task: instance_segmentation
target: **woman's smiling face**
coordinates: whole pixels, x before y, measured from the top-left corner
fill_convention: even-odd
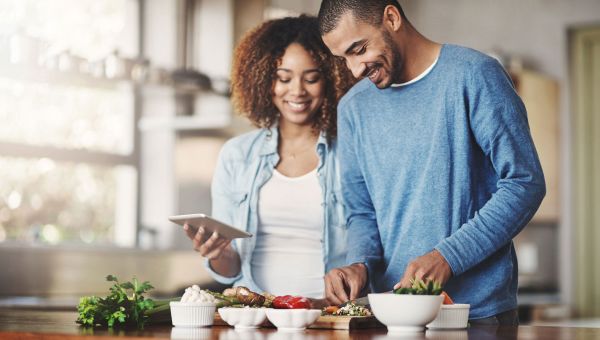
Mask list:
[[[325,82],[318,65],[310,53],[298,43],[292,43],[287,48],[277,68],[273,89],[273,102],[281,114],[280,124],[290,123],[298,125],[311,125],[315,114],[321,106],[324,98]]]

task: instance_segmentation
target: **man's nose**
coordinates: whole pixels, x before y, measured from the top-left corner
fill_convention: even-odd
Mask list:
[[[349,69],[353,75],[357,79],[362,77],[366,67],[364,63],[360,62],[361,61],[356,58],[350,58],[346,59],[346,64]]]

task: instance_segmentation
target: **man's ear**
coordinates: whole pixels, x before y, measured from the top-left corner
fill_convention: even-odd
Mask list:
[[[395,32],[399,30],[403,22],[402,15],[396,7],[392,5],[385,6],[383,17],[383,25],[388,29]]]

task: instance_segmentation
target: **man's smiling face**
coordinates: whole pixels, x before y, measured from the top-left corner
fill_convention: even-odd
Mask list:
[[[344,58],[347,66],[356,78],[368,77],[378,88],[383,89],[388,87],[393,83],[400,83],[403,60],[401,53],[394,42],[390,32],[383,25],[377,27],[361,21],[353,16],[351,12],[346,12],[340,18],[335,28],[322,36],[324,42],[334,55]]]

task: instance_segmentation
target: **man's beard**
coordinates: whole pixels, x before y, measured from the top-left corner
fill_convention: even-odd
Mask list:
[[[388,82],[381,85],[382,86],[377,88],[384,89],[390,87],[392,84],[401,82],[402,62],[402,58],[400,53],[398,49],[395,45],[393,39],[391,35],[387,30],[383,30],[383,38],[385,42],[388,47],[391,54],[391,60],[388,60],[389,68],[389,78]]]

